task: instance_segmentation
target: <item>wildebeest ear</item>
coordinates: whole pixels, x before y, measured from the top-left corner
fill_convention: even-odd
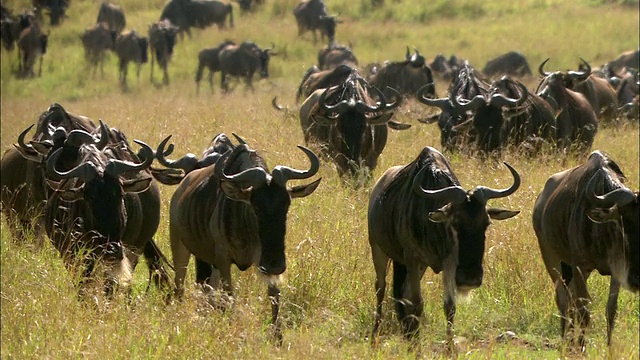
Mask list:
[[[587,217],[592,221],[596,223],[614,222],[619,216],[617,209],[615,206],[611,208],[598,208],[587,210],[586,213]]]
[[[149,176],[148,178],[128,180],[123,182],[122,186],[125,193],[139,193],[147,190],[149,187],[153,178]]]
[[[428,216],[430,221],[437,223],[446,222],[448,217],[446,211],[441,208],[441,209],[431,212],[429,212]]]
[[[412,124],[408,124],[399,122],[392,120],[390,120],[387,124],[389,128],[396,130],[405,130],[410,128]]]
[[[490,218],[496,220],[504,220],[515,216],[521,212],[519,211],[513,211],[504,209],[494,208],[488,208],[487,211]]]
[[[159,169],[151,168],[151,173],[153,177],[161,183],[167,185],[178,185],[185,176],[181,170],[176,171],[176,169]]]
[[[309,184],[303,185],[295,186],[289,189],[288,188],[289,195],[290,193],[291,198],[298,198],[305,197],[309,195],[315,191],[319,184],[322,179],[323,178],[319,178],[319,179]]]
[[[236,186],[232,182],[222,180],[220,183],[221,188],[227,197],[232,200],[237,201],[242,201],[250,204],[251,190],[245,190]]]

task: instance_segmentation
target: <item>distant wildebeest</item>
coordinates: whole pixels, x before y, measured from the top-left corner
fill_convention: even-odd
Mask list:
[[[151,25],[149,29],[149,49],[151,56],[151,71],[150,78],[152,83],[154,80],[153,78],[154,62],[157,57],[158,64],[163,71],[163,82],[166,86],[169,82],[169,77],[167,67],[173,53],[173,51],[176,41],[176,36],[179,29],[167,20],[162,20]]]
[[[61,20],[67,17],[66,12],[69,6],[69,0],[32,0],[32,4],[35,10],[37,18],[42,21],[42,11],[46,10],[50,18],[50,23],[52,26],[56,26],[60,24]]]
[[[109,26],[105,23],[98,23],[91,28],[87,28],[82,35],[82,42],[84,50],[86,63],[94,74],[98,66],[100,67],[101,74],[104,75],[104,69],[103,69],[105,53],[110,50],[115,52],[115,44],[118,34],[116,31],[109,29]]]
[[[372,336],[372,341],[377,336],[382,319],[382,304],[385,298],[386,277],[390,260],[393,267],[393,297],[397,316],[405,336],[411,338],[417,335],[424,304],[421,293],[420,282],[427,268],[431,268],[436,274],[443,272],[444,310],[447,322],[446,331],[448,345],[452,346],[457,293],[466,296],[469,291],[481,286],[483,278],[483,262],[486,232],[491,220],[503,220],[515,216],[520,212],[486,207],[490,199],[503,198],[512,194],[520,187],[520,177],[515,169],[505,162],[515,181],[509,188],[500,190],[479,186],[467,191],[461,186],[447,158],[434,148],[425,147],[411,164],[390,167],[378,181],[371,193],[368,210],[368,232],[376,278],[376,313]]]
[[[321,37],[323,40],[326,35],[330,44],[334,42],[336,25],[339,23],[335,16],[329,16],[323,0],[303,0],[296,5],[293,11],[298,27],[298,37],[310,30],[313,34],[313,42],[316,43],[317,39],[316,30],[320,31]]]
[[[586,97],[582,94],[570,89],[575,77],[583,79],[588,76],[585,72],[573,71],[546,73],[543,68],[549,59],[545,59],[539,67],[539,72],[543,77],[535,92],[549,103],[557,114],[556,119],[556,133],[559,149],[566,151],[572,147],[581,152],[586,152],[590,149],[598,129],[596,114]]]
[[[385,96],[392,96],[387,88],[392,88],[398,91],[404,97],[411,98],[415,97],[417,91],[425,85],[430,84],[434,82],[431,71],[427,65],[424,58],[416,49],[412,55],[407,47],[407,52],[404,61],[396,62],[388,62],[378,69],[376,73],[368,78],[370,84],[382,90]],[[433,87],[433,93],[427,95],[435,98],[435,87]]]
[[[488,61],[482,71],[482,73],[488,77],[494,77],[506,75],[514,77],[520,77],[532,75],[532,73],[526,58],[522,53],[514,51],[510,51]]]
[[[136,73],[138,81],[140,76],[141,65],[148,61],[148,48],[149,42],[147,37],[141,35],[134,30],[122,33],[116,38],[115,45],[115,50],[119,60],[119,77],[121,85],[125,88],[127,87],[127,75],[129,62],[134,62],[137,67]]]
[[[272,321],[278,341],[282,341],[281,328],[278,316],[280,291],[278,285],[286,269],[285,248],[285,237],[287,213],[292,199],[310,195],[320,183],[320,179],[306,185],[287,187],[287,181],[297,179],[307,179],[315,175],[319,168],[319,159],[312,151],[299,145],[311,162],[309,170],[303,171],[280,165],[269,171],[263,158],[245,144],[233,145],[224,134],[219,134],[214,141],[213,147],[225,153],[211,154],[217,159],[212,164],[189,172],[179,184],[171,199],[170,210],[170,239],[176,276],[175,280],[177,296],[181,297],[184,291],[184,283],[190,254],[214,266],[208,284],[232,297],[234,288],[231,276],[231,265],[235,264],[239,270],[244,271],[255,265],[268,281],[268,295],[271,299],[272,309]]]
[[[611,157],[600,151],[593,151],[585,163],[553,175],[549,178],[535,203],[533,213],[533,225],[547,271],[555,287],[555,298],[560,314],[561,335],[574,341],[577,337],[580,346],[584,351],[585,341],[584,333],[590,322],[590,313],[588,307],[590,296],[587,289],[587,278],[596,269],[601,275],[610,275],[610,285],[606,309],[607,339],[610,346],[617,308],[618,293],[621,286],[638,294],[640,283],[640,266],[639,225],[640,213],[638,193],[625,186],[625,175]]]
[[[198,94],[200,85],[205,67],[209,70],[208,80],[210,85],[211,92],[213,93],[213,77],[215,72],[219,72],[221,69],[220,67],[219,54],[222,49],[229,45],[237,45],[232,40],[226,40],[215,47],[201,50],[198,54],[198,66],[195,77],[196,87],[196,94]]]
[[[300,106],[300,123],[305,139],[305,143],[319,143],[324,154],[336,163],[338,172],[341,177],[348,174],[355,178],[364,170],[364,175],[369,176],[369,172],[376,168],[378,158],[386,145],[388,133],[387,126],[399,130],[407,129],[411,126],[391,121],[393,109],[398,106],[401,100],[399,94],[395,94],[393,102],[388,102],[383,92],[368,84],[354,69],[343,83],[329,88],[319,89],[312,93]]]
[[[272,44],[271,48],[262,49],[252,42],[245,41],[239,45],[227,45],[221,49],[218,56],[221,75],[221,87],[225,93],[229,92],[229,77],[244,78],[247,88],[253,90],[253,86],[252,82],[254,73],[259,72],[261,78],[269,78],[269,72],[268,68],[270,57],[277,54],[271,52],[276,46]]]
[[[609,68],[616,72],[620,72],[623,68],[632,69],[636,69],[640,68],[640,49],[636,50],[632,50],[624,52],[615,59],[608,62],[607,64]]]
[[[455,79],[457,73],[460,68],[464,65],[464,61],[459,59],[455,55],[451,55],[448,60],[444,55],[440,54],[434,57],[434,58],[428,65],[434,75],[444,80],[449,81]]]
[[[243,12],[253,11],[260,6],[264,4],[265,0],[235,0],[238,4],[240,8]]]
[[[42,75],[42,68],[43,56],[46,54],[49,34],[42,33],[40,25],[36,22],[35,22],[28,27],[22,30],[18,40],[19,68],[18,72],[20,76],[29,77],[35,76],[33,67],[37,59],[39,59],[38,77]]]
[[[120,34],[124,29],[126,25],[126,18],[123,9],[118,5],[108,3],[106,0],[103,1],[100,7],[99,12],[96,23],[101,23],[103,22],[107,24],[108,29],[116,32],[116,34]]]
[[[592,73],[590,64],[581,58],[581,64],[579,72],[573,72],[573,76],[570,77],[571,81],[569,88],[583,94],[590,103],[598,118],[605,122],[609,122],[614,121],[617,115],[618,103],[616,92],[608,80]],[[579,73],[584,75],[577,75]]]
[[[15,16],[6,8],[2,7],[3,11],[2,18],[0,21],[0,39],[2,42],[2,46],[8,51],[13,51],[22,31],[30,26],[34,21],[34,15],[30,12],[24,12]]]
[[[319,89],[323,89],[342,84],[349,77],[352,72],[357,70],[346,64],[342,64],[332,69],[322,71],[315,65],[308,69],[305,73],[297,91],[295,99],[297,103],[301,99],[305,99],[315,91]]]
[[[320,49],[318,53],[318,66],[320,70],[329,70],[344,64],[354,68],[358,67],[358,61],[353,52],[351,45],[347,46],[331,43],[330,45]]]
[[[191,37],[190,27],[203,29],[215,24],[221,29],[225,28],[227,16],[229,17],[229,26],[233,28],[233,8],[231,4],[222,1],[214,0],[170,0],[165,6],[160,16],[160,20],[168,20],[174,25],[178,27],[182,39],[182,32],[186,32],[189,37]]]

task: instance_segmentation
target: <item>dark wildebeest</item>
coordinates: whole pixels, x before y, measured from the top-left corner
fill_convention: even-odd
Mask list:
[[[636,69],[640,68],[640,49],[638,50],[632,50],[624,52],[615,59],[607,63],[608,67],[615,72],[621,72],[624,68],[631,69]]]
[[[322,0],[303,0],[296,5],[293,11],[298,27],[298,37],[310,30],[313,34],[313,43],[317,42],[316,30],[319,30],[323,40],[325,36],[328,38],[329,44],[333,43],[335,36],[335,30],[337,23],[339,23],[335,16],[329,16],[325,5]]]
[[[152,84],[154,80],[153,78],[154,62],[157,57],[158,64],[163,71],[163,82],[166,86],[169,82],[169,77],[167,67],[173,53],[173,51],[176,41],[176,36],[178,31],[178,27],[174,26],[169,20],[162,20],[151,25],[149,29],[149,44],[151,56],[151,72],[150,77]]]
[[[269,73],[268,69],[270,56],[277,54],[269,52],[275,47],[272,43],[272,48],[262,49],[252,42],[245,41],[239,45],[229,45],[221,49],[219,53],[219,63],[221,75],[221,87],[225,93],[229,92],[229,82],[228,75],[237,78],[244,78],[247,88],[253,90],[253,86],[252,82],[254,73],[259,72],[261,78],[269,78]]]
[[[22,30],[18,39],[19,61],[20,59],[18,75],[26,77],[34,77],[35,75],[33,68],[37,58],[39,60],[39,65],[38,76],[41,76],[43,57],[46,54],[48,41],[48,34],[42,34],[40,26],[36,21],[28,27]]]
[[[617,308],[618,293],[621,285],[637,294],[640,285],[639,208],[638,191],[634,192],[624,185],[625,177],[619,166],[606,154],[600,151],[593,151],[584,164],[552,175],[547,181],[534,206],[533,215],[533,225],[547,271],[555,287],[555,300],[561,315],[560,320],[562,337],[569,336],[573,342],[577,334],[580,347],[584,350],[585,343],[584,332],[590,321],[590,313],[588,307],[590,296],[587,289],[587,280],[592,271],[596,270],[602,275],[611,275],[606,311],[608,344],[610,344]],[[566,334],[575,329],[578,333]]]
[[[93,27],[85,30],[82,36],[82,42],[85,55],[85,59],[92,72],[94,73],[99,65],[101,73],[104,76],[104,71],[103,67],[105,54],[108,50],[115,51],[115,44],[118,34],[116,31],[109,29],[109,26],[105,23],[98,23]]]
[[[170,236],[174,265],[176,272],[175,282],[178,296],[182,296],[187,268],[191,253],[214,267],[208,284],[233,297],[233,284],[231,276],[231,265],[235,264],[242,272],[255,264],[268,281],[268,295],[271,299],[272,309],[272,321],[277,339],[282,340],[280,324],[278,317],[280,292],[278,285],[282,273],[286,270],[285,245],[286,218],[291,199],[310,195],[320,183],[319,179],[307,185],[287,187],[288,179],[307,179],[315,175],[319,168],[319,160],[312,151],[300,146],[312,163],[308,171],[297,170],[281,165],[277,166],[269,173],[265,161],[245,144],[234,146],[223,133],[214,141],[214,148],[228,150],[211,165],[189,172],[178,186],[171,199],[170,212]],[[223,140],[227,144],[215,144]]]
[[[336,163],[338,172],[341,177],[346,174],[356,177],[362,169],[368,178],[370,171],[376,168],[378,158],[386,145],[388,133],[387,126],[399,130],[407,129],[411,126],[390,121],[393,114],[392,110],[400,104],[400,96],[396,93],[394,102],[387,102],[385,95],[378,89],[370,85],[354,70],[343,83],[329,88],[319,89],[310,95],[300,106],[300,122],[306,143],[318,143],[324,153]]]
[[[411,55],[407,46],[406,60],[399,62],[387,62],[373,75],[368,79],[370,84],[382,90],[386,97],[392,95],[388,88],[392,88],[398,91],[404,97],[415,97],[418,90],[425,85],[430,84],[434,82],[431,71],[427,65],[423,56],[418,51],[414,49],[414,54]],[[435,87],[431,87],[433,93],[427,95],[435,98]]]
[[[136,73],[138,81],[140,76],[141,65],[147,62],[148,58],[148,38],[141,35],[134,30],[122,33],[116,38],[115,45],[115,50],[119,60],[119,76],[121,85],[125,88],[127,87],[127,75],[129,62],[133,62],[137,65]]]
[[[573,77],[585,77],[585,72],[568,71],[564,72],[559,71],[551,73],[544,72],[543,68],[549,59],[546,59],[539,67],[540,74],[544,76],[537,88],[536,93],[548,102],[554,109],[556,113],[556,134],[558,141],[558,146],[560,150],[565,151],[572,147],[581,152],[586,152],[590,149],[598,129],[598,126],[596,114],[586,97],[581,93],[571,90],[570,87],[573,82]]]
[[[320,49],[318,53],[318,66],[320,70],[329,70],[344,64],[354,68],[358,67],[358,61],[353,53],[351,45],[347,46],[331,43],[330,45]]]
[[[229,26],[233,28],[233,9],[231,4],[222,1],[212,0],[171,0],[165,6],[160,16],[160,20],[168,20],[179,28],[182,37],[182,31],[186,32],[189,37],[191,37],[190,27],[203,29],[215,24],[221,29],[225,28],[227,14],[229,17]]]
[[[30,12],[24,12],[14,17],[7,9],[3,7],[2,19],[0,21],[0,39],[2,42],[2,46],[8,51],[12,51],[19,38],[22,31],[30,26],[34,21],[34,15]]]
[[[102,22],[106,23],[109,29],[119,34],[123,31],[126,25],[126,18],[123,10],[119,5],[111,4],[104,0],[100,7],[99,12],[96,23],[100,23]]]
[[[258,7],[264,4],[265,0],[235,0],[238,4],[242,12],[247,12],[256,10]]]
[[[463,188],[455,175],[447,158],[433,148],[426,146],[415,160],[408,164],[391,167],[380,178],[371,193],[368,211],[368,232],[376,278],[376,313],[372,336],[373,341],[378,332],[382,316],[382,304],[385,297],[386,277],[389,260],[393,265],[393,296],[397,317],[407,338],[417,335],[419,323],[423,310],[420,282],[428,266],[437,274],[443,271],[444,301],[444,311],[447,321],[447,342],[452,345],[457,292],[465,296],[471,290],[480,286],[483,279],[483,262],[486,232],[491,220],[503,220],[515,216],[520,212],[486,207],[490,199],[508,197],[520,187],[520,178],[516,170],[504,162],[514,178],[513,185],[501,191],[480,185],[468,191]]]
[[[323,89],[342,84],[349,77],[351,73],[358,70],[348,65],[344,64],[338,66],[334,69],[322,71],[315,65],[308,69],[305,73],[297,91],[295,101],[298,103],[301,98],[305,99],[314,92],[319,89]]]
[[[237,45],[232,40],[226,40],[220,44],[216,47],[204,49],[198,53],[198,66],[195,79],[196,85],[196,94],[200,93],[199,92],[199,86],[202,79],[203,74],[205,67],[209,70],[209,74],[208,79],[210,85],[210,89],[213,94],[213,77],[215,72],[219,72],[221,70],[220,67],[219,54],[222,49],[228,45]]]
[[[579,72],[572,72],[574,75],[569,77],[572,81],[569,87],[573,90],[583,94],[589,102],[596,113],[597,117],[603,121],[611,122],[616,119],[617,114],[618,104],[616,92],[608,80],[591,72],[591,66],[582,58]],[[543,76],[549,75],[546,72]]]
[[[69,0],[33,0],[32,4],[35,10],[37,18],[42,21],[42,11],[46,10],[50,18],[50,22],[52,26],[56,26],[60,24],[61,20],[67,17],[66,15],[66,11],[69,6]]]
[[[522,53],[514,51],[510,51],[488,61],[482,71],[483,74],[489,77],[496,77],[506,75],[514,77],[520,77],[532,75],[532,73],[526,58]]]

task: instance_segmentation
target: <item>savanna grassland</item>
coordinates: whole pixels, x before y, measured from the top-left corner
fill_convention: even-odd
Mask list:
[[[282,288],[283,345],[277,348],[268,340],[269,308],[265,285],[254,271],[233,271],[237,298],[233,307],[224,312],[211,308],[193,285],[189,287],[184,302],[165,305],[162,294],[152,287],[147,293],[147,268],[142,260],[134,275],[133,298],[129,303],[122,294],[108,304],[99,298],[97,307],[78,302],[74,277],[64,267],[52,245],[36,246],[31,238],[13,242],[3,223],[0,252],[1,266],[1,358],[6,359],[133,359],[260,358],[381,359],[444,358],[445,325],[441,277],[428,270],[422,282],[425,306],[420,335],[413,347],[402,338],[388,290],[381,340],[373,348],[368,341],[374,318],[374,273],[367,237],[366,210],[372,183],[356,190],[340,183],[334,165],[323,163],[318,175],[323,180],[314,195],[293,201],[288,218],[286,284]],[[117,60],[113,53],[106,62],[104,75],[87,70],[79,36],[95,22],[100,1],[72,0],[68,18],[60,27],[50,29],[49,49],[44,59],[42,78],[16,79],[17,55],[2,50],[1,136],[3,152],[53,101],[61,104],[70,112],[104,120],[109,126],[121,129],[131,139],[139,139],[154,147],[171,133],[175,157],[188,152],[199,154],[216,134],[236,132],[263,154],[271,166],[282,164],[306,169],[308,160],[295,146],[304,143],[293,98],[303,72],[315,62],[320,43],[313,44],[309,33],[299,39],[292,10],[298,0],[269,0],[253,14],[241,14],[234,4],[235,28],[195,30],[192,38],[178,42],[169,69],[171,85],[159,86],[161,73],[156,67],[154,84],[149,80],[150,64],[144,64],[139,82],[132,67],[129,72],[130,91],[123,93],[118,85]],[[403,59],[406,46],[414,46],[427,57],[455,54],[481,68],[488,59],[512,49],[526,54],[533,69],[549,56],[548,70],[576,68],[580,56],[597,67],[624,51],[638,48],[638,4],[605,4],[585,0],[385,1],[381,8],[371,9],[370,0],[348,1],[326,0],[330,13],[340,13],[337,42],[351,43],[361,64]],[[506,152],[502,157],[522,174],[522,187],[511,197],[491,201],[493,205],[522,211],[517,217],[494,223],[487,232],[484,285],[471,293],[470,301],[459,303],[455,322],[460,358],[549,359],[577,357],[560,342],[558,313],[551,282],[543,266],[531,222],[532,206],[546,179],[552,174],[583,162],[585,158],[551,155],[529,158],[517,152]],[[197,97],[194,82],[198,50],[216,45],[227,38],[254,41],[261,47],[276,46],[268,80],[257,81],[253,93],[240,84],[229,95],[222,95],[217,74],[212,95],[205,80]],[[639,355],[639,296],[624,290],[620,293],[618,315],[611,347],[607,347],[605,309],[609,279],[596,273],[588,281],[592,299],[586,358],[637,359]],[[388,167],[412,161],[424,146],[440,147],[438,126],[421,124],[416,120],[436,110],[409,102],[396,113],[396,119],[414,125],[406,131],[393,131],[372,177],[377,180]],[[600,128],[593,147],[609,153],[626,173],[630,189],[638,189],[639,167],[638,123],[626,123]],[[464,188],[482,185],[500,188],[511,184],[511,175],[499,161],[458,154],[449,158]],[[158,19],[164,0],[119,0],[127,14],[127,28],[147,33],[148,25]],[[162,185],[162,221],[155,238],[166,255],[170,256],[167,209],[174,188]],[[277,113],[269,103],[275,95],[291,110]],[[7,6],[20,10],[27,1],[2,1]],[[502,341],[498,336],[511,330],[518,338]],[[539,78],[524,79],[528,87],[534,90]],[[438,95],[446,95],[446,84],[438,82]],[[188,280],[194,276],[190,265]]]

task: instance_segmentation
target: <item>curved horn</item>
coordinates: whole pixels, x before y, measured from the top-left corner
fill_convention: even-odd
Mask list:
[[[505,166],[509,169],[514,179],[513,184],[509,188],[500,190],[490,188],[482,186],[477,187],[473,192],[479,191],[486,200],[498,198],[506,197],[514,193],[519,187],[521,183],[521,179],[517,171],[510,165],[506,162],[503,162]]]
[[[402,101],[402,97],[398,91],[394,88],[387,86],[386,88],[393,93],[393,98],[395,101],[391,103],[386,102],[386,98],[385,101],[385,110],[387,110],[395,108],[400,105]]]
[[[18,137],[18,143],[21,149],[22,148],[26,153],[31,154],[35,154],[39,153],[29,144],[28,146],[24,141],[25,137],[28,132],[34,127],[34,124],[33,124],[27,128],[22,132],[20,134]]]
[[[224,173],[224,169],[226,166],[226,162],[233,150],[229,150],[215,162],[215,175],[218,179],[228,181],[235,184],[244,189],[251,187],[258,187],[266,184],[268,179],[270,176],[264,169],[257,167],[250,168],[233,175],[228,175]]]
[[[419,89],[418,90],[416,94],[417,99],[427,105],[436,106],[440,107],[439,106],[424,100],[429,100],[433,101],[431,99],[424,96],[424,94],[428,91],[434,93],[435,93],[435,86],[433,82],[430,83],[426,84]]]
[[[198,160],[194,154],[190,153],[186,154],[181,158],[177,160],[169,160],[164,157],[173,151],[173,144],[170,145],[166,153],[164,149],[172,135],[168,135],[158,146],[155,156],[159,163],[168,168],[176,168],[183,169],[187,173],[193,170],[197,166]]]
[[[411,56],[410,51],[410,49],[408,45],[406,47],[406,52],[405,56],[406,60],[409,60]]]
[[[326,97],[329,91],[337,89],[339,86],[338,84],[337,86],[331,87],[324,90],[320,96],[319,101],[318,99],[318,104],[321,109],[326,112],[333,112],[342,113],[346,111],[349,107],[348,100],[343,100],[334,105],[326,105]]]
[[[109,128],[103,123],[102,119],[99,119],[100,129],[100,137],[95,146],[100,150],[102,150],[106,147],[110,140]]]
[[[272,103],[272,105],[276,110],[283,111],[284,109],[281,105],[277,104],[277,96],[274,96],[271,103]]]
[[[59,148],[48,158],[46,164],[48,172],[55,175],[61,179],[68,179],[76,177],[82,179],[85,183],[94,178],[99,174],[94,164],[90,162],[84,162],[66,172],[61,172],[55,169],[55,165],[63,149]]]
[[[582,58],[580,58],[581,62],[585,67],[586,69],[583,71],[568,71],[569,75],[577,78],[578,79],[583,80],[589,77],[591,74],[592,69],[589,63],[587,62]]]
[[[602,195],[596,195],[595,191],[596,187],[596,178],[599,174],[605,172],[601,169],[592,176],[587,184],[585,192],[588,201],[593,205],[602,208],[609,208],[615,205],[619,207],[634,201],[635,197],[634,193],[627,188],[619,188]]]
[[[241,145],[245,145],[247,144],[245,140],[235,133],[232,132],[232,134],[236,139],[239,143]]]
[[[421,184],[424,172],[427,167],[423,167],[414,178],[413,183],[413,190],[431,200],[438,202],[440,201],[453,204],[458,204],[464,202],[467,198],[467,192],[460,186],[456,185],[432,190],[424,189]]]
[[[381,110],[385,108],[386,104],[386,99],[383,92],[378,88],[373,86],[369,86],[369,90],[375,93],[379,100],[374,107],[360,100],[356,101],[355,108],[358,112],[363,113],[363,114],[367,112],[376,112]]]
[[[543,61],[540,65],[538,69],[541,76],[542,75],[544,77],[548,76],[552,73],[550,73],[544,71],[544,67],[546,64],[550,59],[551,58],[547,58],[547,59]]]
[[[272,172],[273,181],[277,184],[284,187],[287,181],[291,179],[305,179],[309,178],[313,176],[318,172],[320,165],[319,159],[315,153],[309,149],[302,146],[297,147],[302,150],[306,154],[310,161],[311,165],[309,169],[305,171],[301,170],[294,169],[286,166],[279,165],[274,168]]]
[[[528,96],[528,89],[520,82],[514,82],[520,89],[522,94],[517,98],[509,98],[499,92],[493,95],[492,96],[489,104],[498,107],[506,106],[513,107],[519,106],[523,104],[527,100]]]
[[[481,105],[486,105],[486,101],[483,95],[477,95],[469,101],[465,101],[464,103],[460,103],[461,97],[454,97],[453,100],[454,107],[455,107],[461,112],[465,112],[468,110],[474,110],[478,109]]]
[[[133,141],[142,147],[140,151],[143,162],[137,164],[130,161],[115,159],[110,159],[105,168],[105,173],[107,173],[114,177],[126,172],[131,171],[139,171],[143,170],[147,168],[152,164],[154,157],[153,150],[145,143],[139,140],[135,140]]]

